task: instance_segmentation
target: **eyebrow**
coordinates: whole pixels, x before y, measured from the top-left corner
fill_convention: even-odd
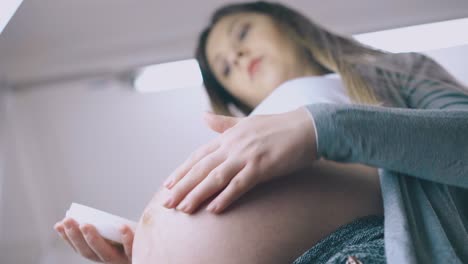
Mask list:
[[[231,35],[233,29],[235,24],[236,24],[236,23],[240,18],[238,17],[234,19],[233,19],[230,24],[228,28],[228,32],[227,30],[228,35]]]
[[[234,18],[231,22],[228,27],[227,34],[228,36],[232,34],[233,29],[235,25],[240,18],[238,17],[236,18]],[[218,60],[219,62],[219,58],[220,56],[221,55],[217,54],[214,59],[215,60],[215,64],[216,64]]]

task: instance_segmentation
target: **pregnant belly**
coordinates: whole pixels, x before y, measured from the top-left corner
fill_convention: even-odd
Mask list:
[[[210,201],[205,202],[195,214],[189,215],[162,207],[161,204],[168,193],[165,188],[161,188],[146,207],[136,230],[133,249],[133,264],[151,263],[177,264],[182,263],[202,264],[211,263],[235,264],[240,263],[278,264],[291,263],[304,252],[339,227],[359,217],[370,215],[383,215],[383,210],[377,169],[359,164],[344,164],[320,159],[311,167],[275,181],[257,186],[219,215],[210,214],[204,209]]]

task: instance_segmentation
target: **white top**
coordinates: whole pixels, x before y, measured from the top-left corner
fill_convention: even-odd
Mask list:
[[[252,111],[251,115],[268,114],[273,114],[286,112],[294,110],[301,106],[316,103],[328,103],[351,104],[348,94],[338,74],[335,73],[322,76],[311,76],[298,78],[286,81],[279,86]]]
[[[295,110],[301,106],[316,103],[353,104],[350,100],[346,89],[342,83],[340,76],[335,73],[322,76],[311,76],[298,78],[286,81],[279,86],[258,105],[251,113],[251,115],[276,114]],[[309,114],[313,124],[315,131],[317,151],[318,151],[318,134],[313,116],[307,111]]]

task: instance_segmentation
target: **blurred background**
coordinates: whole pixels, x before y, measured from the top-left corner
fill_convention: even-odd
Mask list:
[[[61,219],[72,202],[81,203],[137,221],[144,207],[163,180],[197,147],[216,136],[204,126],[201,116],[209,105],[197,72],[198,68],[192,61],[197,35],[208,22],[209,16],[217,7],[234,1],[205,1],[57,0],[24,0],[0,36],[0,264],[21,264],[90,263],[77,255],[59,237],[53,229],[55,222]],[[468,85],[468,39],[468,22],[468,0],[395,0],[391,1],[359,0],[341,1],[295,0],[283,2],[335,32],[354,36],[380,48],[395,51],[421,51],[436,59],[461,81]],[[159,83],[158,71],[137,82],[149,65],[167,66],[161,70],[170,83]],[[440,28],[440,24],[431,24],[427,27],[406,27],[451,20],[449,27]],[[166,63],[181,60],[185,62],[185,66]],[[0,0],[0,11],[4,8],[8,0]],[[0,13],[0,20],[6,20],[5,14]]]

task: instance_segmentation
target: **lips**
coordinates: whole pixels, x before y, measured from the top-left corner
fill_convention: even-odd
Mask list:
[[[251,79],[256,72],[257,72],[262,58],[261,57],[257,57],[259,58],[254,59],[249,63],[248,68],[248,72]]]

